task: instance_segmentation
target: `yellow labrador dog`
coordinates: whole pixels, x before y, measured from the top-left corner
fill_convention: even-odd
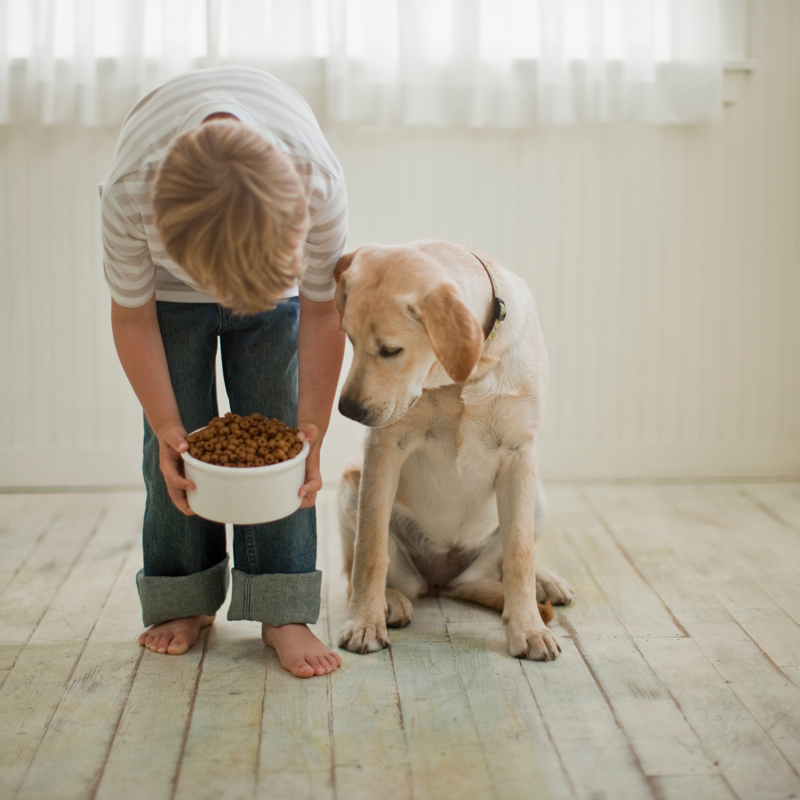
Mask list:
[[[338,645],[355,652],[368,653],[389,645],[387,627],[402,627],[412,620],[411,599],[435,593],[476,602],[501,611],[511,655],[538,660],[554,660],[560,648],[543,620],[542,609],[552,615],[549,603],[569,603],[574,591],[560,576],[534,569],[534,523],[537,495],[536,439],[541,425],[548,377],[548,362],[532,295],[522,280],[492,261],[456,244],[426,239],[403,246],[365,245],[341,258],[336,269],[336,301],[342,326],[354,348],[354,360],[340,397],[340,412],[369,427],[362,458],[348,464],[340,488],[340,522],[346,571],[350,580],[350,603]]]

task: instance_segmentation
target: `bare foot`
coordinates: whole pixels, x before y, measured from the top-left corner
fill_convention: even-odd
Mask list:
[[[211,625],[216,616],[198,615],[185,618],[181,618],[154,625],[140,635],[138,640],[140,645],[146,647],[154,653],[177,655],[185,652],[196,643],[200,628]]]
[[[328,674],[338,668],[342,662],[341,657],[322,643],[309,629],[306,624],[289,624],[281,626],[273,626],[267,623],[262,623],[262,639],[266,645],[276,650],[282,667],[298,677],[307,678]]]

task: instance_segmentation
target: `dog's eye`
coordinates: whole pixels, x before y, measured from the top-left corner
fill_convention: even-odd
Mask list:
[[[394,349],[381,346],[379,352],[380,357],[385,358],[390,358],[398,355],[404,350],[401,348],[396,348]]]

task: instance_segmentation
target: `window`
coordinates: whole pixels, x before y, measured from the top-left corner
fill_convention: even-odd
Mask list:
[[[306,96],[320,116],[339,121],[392,124],[515,127],[538,124],[627,119],[661,123],[681,123],[713,118],[720,112],[724,32],[723,3],[739,8],[744,0],[477,0],[467,3],[462,0],[53,0],[49,3],[19,0],[5,4],[6,58],[0,49],[0,122],[25,121],[118,125],[138,98],[175,73],[221,64],[242,63],[266,69],[287,80]]]

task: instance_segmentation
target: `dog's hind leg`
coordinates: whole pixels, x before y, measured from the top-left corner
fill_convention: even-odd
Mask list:
[[[386,623],[388,627],[397,628],[401,628],[406,626],[411,622],[413,615],[413,608],[411,603],[407,597],[397,589],[386,588],[387,618]]]
[[[480,578],[468,581],[449,588],[440,592],[442,596],[474,602],[502,613],[504,605],[504,595],[502,583],[498,580],[487,578]],[[553,617],[553,610],[549,600],[544,603],[538,603],[540,613],[546,625]]]
[[[537,600],[540,604],[544,602],[551,602],[556,605],[564,605],[570,603],[576,592],[565,579],[557,574],[544,570],[536,570],[537,594]]]

